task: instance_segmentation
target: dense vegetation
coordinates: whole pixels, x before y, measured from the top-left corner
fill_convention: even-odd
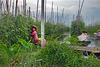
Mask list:
[[[86,30],[89,32],[87,33],[94,35],[92,34],[97,33],[97,30],[100,30],[100,25],[96,25],[94,26],[90,26],[86,27]]]
[[[9,47],[9,49],[7,48],[5,44],[0,44],[1,49],[0,50],[0,62],[1,60],[0,65],[2,67],[11,66],[11,67],[15,66],[16,67],[28,67],[26,66],[31,67],[52,67],[50,66],[59,67],[63,67],[61,66],[66,67],[99,67],[100,65],[100,60],[98,60],[95,58],[93,58],[92,54],[86,58],[83,57],[83,52],[74,51],[71,47],[70,49],[67,45],[69,44],[64,43],[60,44],[60,42],[54,40],[53,43],[49,43],[49,45],[48,45],[41,49],[41,48],[38,47],[40,46],[35,46],[34,44],[24,41],[26,40],[19,39],[19,44],[13,44],[13,46]]]
[[[85,31],[85,23],[82,21],[72,21],[71,30],[71,35],[80,35],[81,34],[84,29]]]
[[[31,25],[35,25],[38,29],[38,32],[37,32],[39,39],[41,35],[41,22],[38,21],[34,22],[34,20],[28,17],[27,18],[23,17],[20,15],[19,14],[16,18],[11,16],[10,15],[9,19],[7,19],[7,15],[6,14],[2,20],[0,20],[0,42],[4,42],[2,43],[7,44],[7,46],[11,45],[15,43],[17,43],[19,38],[23,39],[27,41],[29,41],[31,38],[29,34],[30,31],[31,33],[30,27]],[[68,32],[69,30],[69,28],[65,26],[61,25],[52,25],[52,24],[47,22],[46,24],[45,22],[45,36],[46,40],[48,40],[52,39],[50,40],[54,39],[60,35],[58,34],[61,34],[65,32]]]
[[[65,26],[59,25],[53,25],[47,22],[46,24],[45,22],[45,39],[48,40],[48,46],[47,44],[44,48],[40,48],[40,46],[34,44],[29,42],[29,41],[31,38],[29,34],[30,30],[30,26],[33,25],[37,26],[38,30],[38,36],[40,37],[41,26],[41,22],[38,21],[34,22],[34,20],[28,17],[26,18],[19,15],[15,18],[15,17],[10,16],[8,20],[6,14],[0,21],[0,66],[3,67],[99,67],[100,65],[100,60],[96,59],[98,58],[92,58],[95,56],[91,54],[88,58],[84,58],[83,56],[83,52],[75,51],[71,48],[68,47],[68,45],[76,45],[78,44],[74,41],[77,41],[77,39],[75,39],[72,37],[67,39],[61,43],[62,42],[57,41],[57,38],[59,38],[59,34],[63,34],[64,32],[68,32],[69,30],[69,28]],[[66,40],[67,41],[73,42],[70,44],[66,44]]]

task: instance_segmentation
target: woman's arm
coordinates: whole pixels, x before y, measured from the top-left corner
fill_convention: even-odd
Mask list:
[[[36,32],[36,31],[33,32],[29,34],[32,36],[33,36],[37,33]]]

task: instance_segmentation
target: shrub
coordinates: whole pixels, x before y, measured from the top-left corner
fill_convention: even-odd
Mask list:
[[[82,21],[72,21],[71,30],[71,35],[80,35],[81,34],[84,29],[85,31],[85,23]]]

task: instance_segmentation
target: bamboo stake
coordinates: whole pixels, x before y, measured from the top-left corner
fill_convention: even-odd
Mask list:
[[[3,7],[4,9],[3,10],[5,15],[5,6],[3,2]]]
[[[23,0],[23,14],[25,18],[26,16],[26,0]]]
[[[52,0],[52,4],[51,13],[51,21],[53,24],[53,2]]]
[[[16,0],[16,4],[15,11],[15,18],[17,15],[17,9],[18,5],[17,7],[18,3],[18,0]]]
[[[28,12],[29,12],[27,8],[27,18],[29,16]]]
[[[25,16],[24,13],[25,15],[24,11],[25,7],[24,6],[24,2],[26,1],[23,0],[23,16]]]
[[[20,10],[19,5],[17,9],[18,9],[18,16],[20,14]]]
[[[2,8],[3,0],[1,3],[1,19],[2,17]]]
[[[58,5],[57,7],[57,25],[58,23]]]
[[[84,0],[83,0],[80,10],[80,15],[81,13],[84,2]]]
[[[46,6],[47,0],[45,0],[45,23],[46,21]]]
[[[3,0],[1,3],[1,0],[0,1],[0,14],[1,12],[0,18],[2,18],[2,8]]]
[[[41,46],[43,49],[44,43],[44,0],[41,0]]]
[[[14,17],[14,1],[16,0],[13,0],[12,10],[12,14]]]
[[[10,0],[10,4],[9,11],[10,13],[11,8],[12,0]]]
[[[10,9],[11,7],[12,0],[10,0]]]
[[[8,17],[9,19],[9,0],[6,0],[6,5]]]
[[[30,16],[30,6],[29,8],[29,18]]]
[[[25,1],[25,7],[24,14],[26,18],[26,0]]]
[[[21,15],[23,15],[23,8],[21,4]]]
[[[35,16],[35,14],[33,10],[33,19]]]
[[[75,15],[73,13],[73,21],[76,21],[74,19]]]
[[[0,10],[2,8],[2,4],[1,0],[0,1]]]
[[[62,12],[62,16],[61,20],[62,18],[62,23],[64,23],[63,19],[64,21],[64,7]]]
[[[36,15],[36,22],[38,19],[38,10],[39,0],[37,0],[37,4]]]
[[[32,18],[32,14],[30,9],[30,18]]]

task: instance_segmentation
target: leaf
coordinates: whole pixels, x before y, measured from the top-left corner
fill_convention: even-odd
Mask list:
[[[12,57],[12,53],[4,44],[0,44],[1,48],[4,49],[10,59]]]
[[[29,47],[26,41],[22,39],[19,39],[18,42],[20,42],[25,48],[29,48]]]

